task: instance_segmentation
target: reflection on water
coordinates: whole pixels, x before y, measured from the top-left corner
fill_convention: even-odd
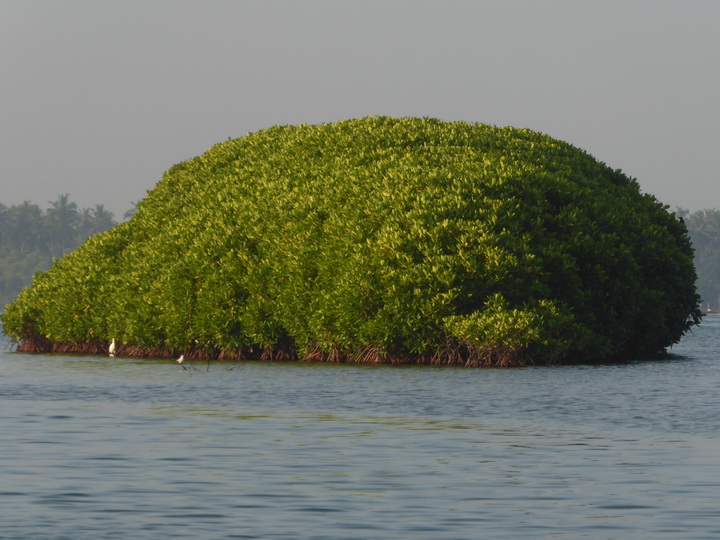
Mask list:
[[[187,373],[171,362],[112,359],[97,357],[0,355],[0,492],[0,538],[388,538],[708,538],[720,536],[715,499],[720,486],[719,369],[715,362],[720,341],[718,317],[707,317],[703,326],[676,348],[677,360],[607,366],[503,370],[479,370],[246,363],[234,371],[219,363]]]

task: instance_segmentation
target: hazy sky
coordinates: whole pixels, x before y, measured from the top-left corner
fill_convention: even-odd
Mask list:
[[[720,207],[720,0],[598,0],[356,1],[0,0],[0,202],[9,205],[28,199],[43,206],[64,192],[82,208],[101,203],[119,216],[159,181],[171,165],[199,154],[216,143],[278,124],[319,123],[370,115],[423,116],[530,128],[567,141],[635,178],[662,202],[695,210]]]

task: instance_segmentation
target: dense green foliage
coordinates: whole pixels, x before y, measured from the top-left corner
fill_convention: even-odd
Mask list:
[[[45,210],[27,201],[19,205],[6,206],[0,203],[0,311],[19,294],[23,287],[29,284],[34,273],[46,270],[51,266],[53,257],[59,257],[77,247],[90,236],[107,230],[117,224],[113,219],[113,213],[105,210],[103,205],[99,204],[94,208],[78,210],[76,203],[70,201],[68,195],[62,195]]]
[[[641,194],[636,182],[572,146],[533,131],[426,119],[375,117],[332,124],[275,127],[214,146],[205,154],[172,167],[138,207],[133,219],[89,240],[79,249],[63,257],[9,305],[2,319],[8,335],[42,349],[42,343],[106,343],[111,339],[146,350],[202,352],[217,356],[283,352],[286,357],[380,361],[404,359],[442,364],[507,365],[535,362],[603,360],[656,353],[676,342],[699,319],[692,252],[684,226],[652,196]]]

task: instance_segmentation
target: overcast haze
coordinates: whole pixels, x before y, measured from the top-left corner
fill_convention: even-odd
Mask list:
[[[667,204],[695,210],[720,207],[718,152],[720,145],[720,1],[438,1],[291,1],[69,0],[62,1],[0,0],[0,202],[7,205],[29,200],[43,206],[64,192],[82,208],[102,203],[119,217],[152,188],[171,165],[199,154],[216,143],[278,124],[319,123],[371,115],[418,116],[523,127],[543,132],[583,148],[598,159],[638,179],[642,189]]]

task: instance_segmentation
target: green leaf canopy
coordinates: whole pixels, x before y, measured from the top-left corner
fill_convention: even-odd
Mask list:
[[[692,249],[683,225],[654,197],[641,193],[637,182],[573,146],[530,130],[420,118],[371,117],[321,125],[278,126],[216,145],[202,155],[172,167],[142,202],[131,220],[92,238],[43,273],[8,307],[2,319],[7,333],[28,350],[56,350],[59,345],[105,344],[115,337],[128,355],[175,354],[180,351],[199,356],[285,358],[478,365],[509,365],[571,361],[598,361],[652,355],[677,342],[699,320]]]

